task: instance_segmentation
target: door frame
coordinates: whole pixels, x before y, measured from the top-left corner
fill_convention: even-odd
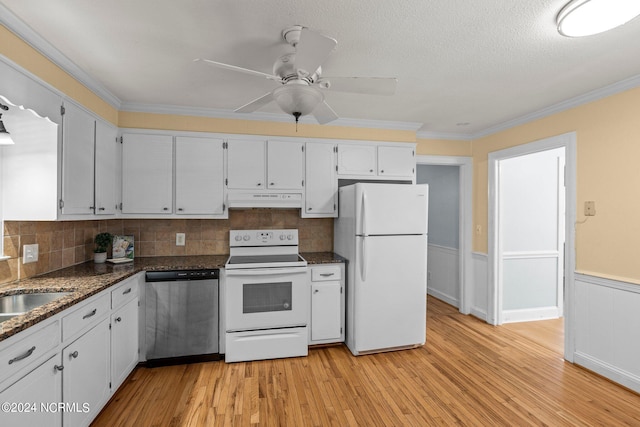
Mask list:
[[[472,226],[473,220],[472,216],[473,212],[472,208],[473,178],[473,161],[471,157],[457,156],[448,156],[418,155],[416,158],[416,166],[423,165],[456,166],[459,168],[459,240],[458,244],[459,296],[459,311],[463,314],[471,314],[473,298],[473,270],[472,247]]]
[[[489,193],[488,218],[488,299],[487,322],[494,325],[502,324],[501,314],[502,282],[499,261],[499,236],[500,224],[498,200],[499,171],[498,166],[500,160],[526,155],[557,148],[565,148],[565,246],[564,269],[564,327],[565,331],[564,356],[566,360],[573,361],[574,352],[572,326],[575,316],[573,304],[575,297],[574,281],[575,269],[575,238],[576,202],[577,143],[575,131],[488,153],[488,187]]]

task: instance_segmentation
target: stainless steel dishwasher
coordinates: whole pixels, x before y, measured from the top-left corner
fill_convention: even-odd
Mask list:
[[[152,271],[146,273],[145,305],[146,329],[146,364],[151,367],[214,360],[220,360],[219,347],[219,269],[199,269],[192,270]]]

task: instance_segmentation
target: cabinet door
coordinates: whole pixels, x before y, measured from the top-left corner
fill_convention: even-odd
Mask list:
[[[268,188],[273,189],[295,190],[303,188],[304,170],[304,164],[305,156],[303,142],[291,142],[275,141],[269,140],[267,146],[267,160]]]
[[[303,216],[337,216],[337,204],[336,200],[337,190],[336,161],[335,147],[333,144],[313,143],[306,143],[306,180],[305,203]]]
[[[176,137],[176,214],[222,214],[224,201],[224,170],[223,143],[222,139],[182,137]]]
[[[63,118],[62,176],[62,214],[94,214],[94,157],[95,119],[90,114],[71,103],[66,103]]]
[[[136,365],[138,361],[138,299],[134,298],[111,315],[111,372],[112,390],[115,391],[119,387]]]
[[[167,214],[172,212],[173,183],[173,137],[164,135],[125,134],[123,138],[123,201],[122,212],[138,214]]]
[[[338,175],[376,175],[376,146],[370,145],[362,145],[340,144],[338,147]]]
[[[339,340],[341,337],[341,283],[338,281],[330,282],[312,282],[311,291],[311,341],[326,340],[334,339]]]
[[[228,188],[233,189],[249,189],[253,190],[266,188],[265,181],[265,169],[266,165],[265,156],[265,141],[249,140],[229,140],[227,157],[228,165]]]
[[[57,405],[58,402],[62,402],[61,387],[61,371],[55,368],[59,361],[59,353],[57,353],[0,394],[0,402],[14,403],[20,405],[28,403],[36,406],[29,406],[29,412],[25,411],[15,412],[3,410],[0,420],[2,425],[27,427],[54,426],[62,426],[62,417],[56,406],[51,409],[49,405]]]
[[[62,390],[64,402],[69,404],[76,403],[82,409],[82,405],[86,404],[90,410],[85,413],[83,410],[63,412],[63,421],[65,426],[87,426],[90,422],[99,412],[110,396],[110,341],[109,318],[105,319],[64,349],[62,353],[63,371]]]
[[[116,169],[117,139],[117,129],[97,119],[95,133],[95,213],[99,215],[107,215],[116,213]]]
[[[386,177],[393,177],[414,178],[416,162],[415,161],[415,150],[411,147],[400,147],[378,146],[378,175]]]

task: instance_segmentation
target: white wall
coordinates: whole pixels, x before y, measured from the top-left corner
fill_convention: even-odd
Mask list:
[[[448,248],[458,249],[459,243],[459,203],[460,197],[459,166],[431,165],[418,165],[416,173],[416,184],[429,184],[429,243]]]

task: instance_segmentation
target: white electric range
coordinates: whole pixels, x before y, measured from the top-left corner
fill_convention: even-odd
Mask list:
[[[230,256],[225,266],[226,279],[224,292],[225,362],[232,362],[301,356],[306,356],[308,352],[309,288],[306,277],[307,273],[307,261],[299,255],[298,230],[230,230]]]

